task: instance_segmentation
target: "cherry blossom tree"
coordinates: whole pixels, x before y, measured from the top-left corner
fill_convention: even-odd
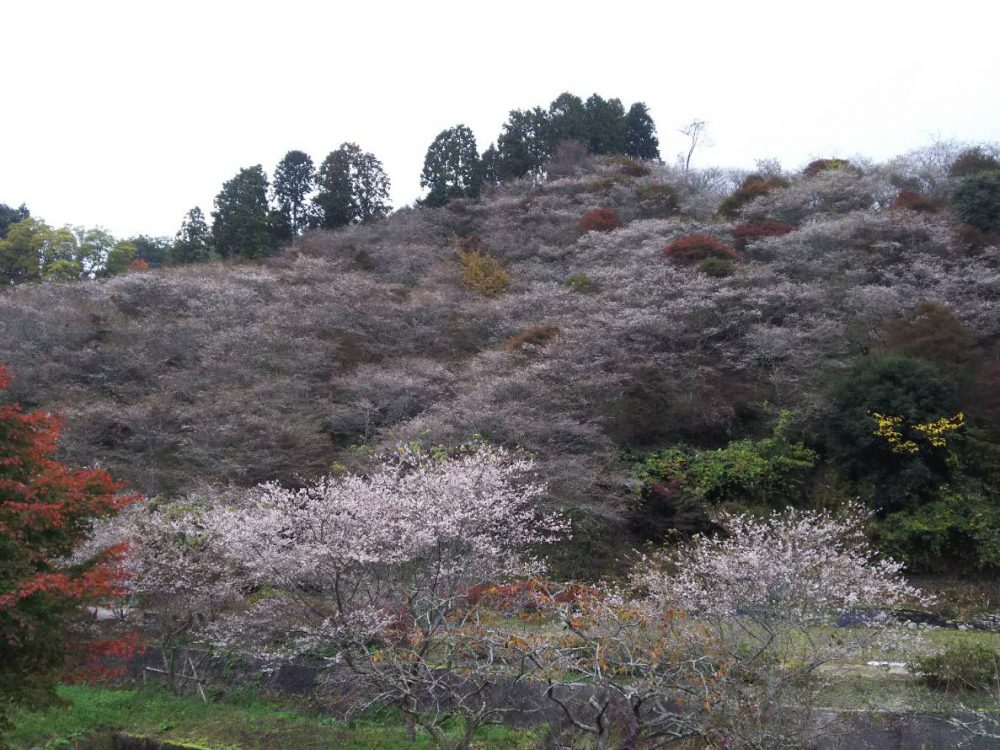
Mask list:
[[[219,553],[221,541],[210,522],[217,497],[213,491],[205,491],[195,497],[171,501],[155,498],[136,503],[117,516],[96,525],[88,541],[78,552],[78,556],[92,555],[106,549],[124,545],[129,551],[118,564],[123,582],[116,598],[106,603],[111,618],[140,631],[146,644],[155,646],[160,655],[162,668],[146,667],[150,671],[160,673],[171,689],[178,694],[200,686],[196,669],[208,652],[195,652],[188,648],[204,640],[204,630],[224,609],[240,599],[242,593],[234,588],[227,558]]]
[[[863,529],[869,515],[862,507],[850,504],[839,513],[789,509],[759,519],[746,514],[722,514],[716,519],[724,534],[714,538],[697,538],[688,548],[646,556],[632,577],[632,585],[646,593],[646,603],[661,612],[684,611],[708,626],[728,675],[717,683],[714,704],[707,712],[707,726],[730,747],[799,747],[823,727],[812,707],[818,706],[819,667],[870,646],[881,633],[886,620],[878,614],[903,602],[927,602],[925,597],[901,578],[902,564],[878,556],[868,543]],[[831,629],[838,614],[865,609],[869,627]]]
[[[528,653],[502,629],[485,621],[467,596],[472,586],[540,573],[546,566],[531,550],[568,535],[568,524],[558,516],[538,510],[546,489],[532,479],[536,469],[530,457],[478,442],[451,451],[408,446],[382,458],[369,473],[331,475],[291,490],[271,482],[244,492],[197,497],[159,508],[132,521],[137,558],[132,578],[147,606],[158,609],[163,637],[174,638],[207,621],[204,633],[216,647],[279,662],[305,657],[350,673],[355,693],[362,686],[358,707],[374,702],[395,704],[428,730],[440,747],[467,747],[476,727],[508,710],[509,701],[498,699],[532,669]],[[458,741],[446,735],[440,725],[456,715],[464,718],[466,731]]]
[[[788,509],[759,519],[746,514],[722,514],[715,519],[726,535],[700,539],[671,557],[666,552],[647,557],[632,582],[648,590],[651,598],[663,607],[674,607],[713,617],[750,617],[765,623],[780,620],[810,623],[844,610],[865,607],[891,608],[904,601],[921,598],[920,592],[901,579],[902,563],[878,556],[869,544],[863,528],[869,514],[861,506],[849,505],[841,513]],[[674,572],[663,574],[664,565],[669,565]]]

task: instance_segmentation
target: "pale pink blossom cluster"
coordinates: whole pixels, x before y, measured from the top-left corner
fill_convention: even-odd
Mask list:
[[[922,601],[922,594],[901,578],[902,563],[878,556],[867,542],[863,527],[869,515],[859,506],[850,506],[839,512],[787,509],[759,519],[747,514],[724,514],[717,518],[725,533],[713,538],[700,538],[674,555],[663,553],[646,557],[631,582],[648,593],[650,602],[663,609],[678,609],[712,617],[748,616],[753,619],[810,620],[856,608],[891,608],[907,600]]]
[[[264,652],[278,640],[291,651],[309,651],[379,636],[388,630],[406,631],[425,620],[447,617],[472,585],[539,573],[545,566],[530,554],[530,549],[565,537],[570,529],[559,516],[538,511],[546,490],[532,480],[533,460],[492,445],[476,444],[447,454],[408,446],[385,458],[373,473],[327,476],[298,489],[286,489],[275,483],[264,484],[216,506],[207,522],[217,555],[229,571],[231,587],[248,595],[245,602],[234,602],[210,630],[215,641],[227,646],[251,645]]]

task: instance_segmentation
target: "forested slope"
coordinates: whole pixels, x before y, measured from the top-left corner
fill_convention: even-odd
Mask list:
[[[212,263],[135,272],[102,281],[26,285],[0,290],[0,359],[15,368],[18,399],[66,415],[65,458],[82,463],[101,462],[146,493],[179,493],[202,482],[296,481],[339,464],[362,464],[369,450],[411,440],[454,444],[474,436],[535,451],[554,504],[576,509],[578,549],[616,547],[619,538],[673,525],[690,504],[828,502],[861,495],[886,515],[985,507],[997,516],[1000,360],[1000,250],[990,233],[963,224],[948,202],[959,180],[927,153],[913,153],[884,165],[830,160],[796,175],[682,171],[618,158],[592,159],[558,180],[513,182],[439,208],[403,209],[380,221],[331,232],[313,231],[261,264]],[[748,476],[740,460],[726,464],[721,484],[698,484],[691,472],[707,450],[735,446],[755,460],[785,409],[781,438],[805,464],[782,474],[780,454],[773,477]],[[908,434],[962,413],[939,456],[930,442],[909,454],[896,449]],[[978,529],[939,528],[939,555],[962,558],[959,546],[994,523]],[[634,458],[675,447],[677,462],[637,473]],[[871,415],[898,416],[896,445]],[[983,541],[975,565],[997,564],[1000,554]]]

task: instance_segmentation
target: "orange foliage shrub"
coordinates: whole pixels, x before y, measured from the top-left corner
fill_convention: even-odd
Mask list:
[[[508,339],[505,344],[505,348],[509,351],[521,350],[524,345],[541,346],[545,346],[561,331],[558,327],[546,324],[536,324]]]

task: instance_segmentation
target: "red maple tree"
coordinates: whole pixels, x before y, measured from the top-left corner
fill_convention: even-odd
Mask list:
[[[79,655],[121,651],[113,642],[81,642],[76,626],[88,617],[88,606],[119,595],[122,582],[120,560],[126,549],[121,544],[82,561],[70,556],[87,535],[94,520],[112,515],[138,498],[101,468],[71,468],[55,459],[63,420],[44,411],[25,411],[17,402],[0,403],[0,695],[8,702],[14,700],[36,700],[49,693],[63,668],[79,665]],[[13,380],[8,370],[0,364],[0,399]]]

